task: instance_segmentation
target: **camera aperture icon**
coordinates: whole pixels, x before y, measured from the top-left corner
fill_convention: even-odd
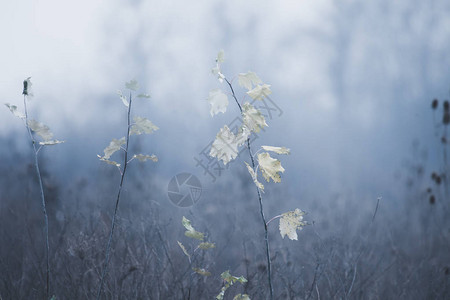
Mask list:
[[[168,196],[171,202],[175,205],[181,207],[188,207],[193,205],[198,202],[201,196],[202,192],[202,185],[197,177],[189,173],[180,173],[173,177],[170,181],[168,185]]]

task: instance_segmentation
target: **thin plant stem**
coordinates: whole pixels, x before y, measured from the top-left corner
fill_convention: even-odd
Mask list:
[[[35,166],[36,171],[38,179],[40,190],[41,201],[42,209],[44,216],[44,225],[45,245],[46,267],[46,300],[49,296],[50,282],[50,272],[49,251],[49,235],[48,216],[46,208],[46,204],[44,192],[42,179],[39,166],[38,157],[38,153],[41,148],[36,149],[36,142],[33,137],[31,130],[28,124],[28,115],[27,110],[26,99],[27,93],[26,95],[24,91],[24,103],[25,119],[25,123],[32,145],[34,154]]]
[[[123,170],[121,173],[121,177],[119,187],[115,204],[115,207],[110,229],[110,232],[107,245],[105,252],[105,257],[100,284],[96,300],[99,300],[103,289],[104,281],[106,275],[110,257],[111,246],[115,227],[116,220],[120,199],[122,189],[125,175],[128,163],[128,152],[130,133],[130,124],[131,124],[130,120],[132,100],[131,93],[130,93],[128,110],[127,117],[127,127],[126,146],[124,152],[124,165]]]
[[[270,299],[273,300],[273,290],[271,274],[271,267],[270,250],[270,246],[268,236],[268,229],[266,219],[264,213],[262,196],[258,187],[256,187],[257,191],[261,218],[263,222],[264,227],[266,252],[266,256],[268,271],[268,281],[270,292]],[[231,83],[225,78],[224,78],[230,88],[232,95],[236,102],[238,106],[242,115],[242,108],[239,102],[236,97],[234,90]],[[251,157],[252,168],[255,169],[255,163],[251,149],[250,142],[250,138],[247,138],[247,148],[249,153],[250,159]]]

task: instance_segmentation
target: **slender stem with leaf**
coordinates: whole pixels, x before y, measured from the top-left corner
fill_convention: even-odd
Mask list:
[[[118,211],[119,204],[125,176],[128,164],[135,159],[137,159],[142,162],[148,160],[157,161],[157,157],[154,155],[135,154],[130,160],[128,160],[130,136],[133,134],[139,135],[144,133],[149,134],[159,129],[159,128],[146,118],[136,117],[135,116],[133,124],[131,120],[132,96],[132,91],[136,91],[138,87],[137,81],[132,80],[124,85],[130,90],[128,101],[119,90],[118,94],[123,103],[127,108],[127,131],[126,136],[118,140],[114,139],[111,142],[109,146],[104,149],[104,156],[97,155],[100,159],[100,160],[117,167],[120,173],[120,180],[112,219],[109,234],[108,240],[105,251],[105,258],[102,269],[100,283],[96,299],[99,300],[102,293],[110,259],[113,237]],[[123,168],[116,162],[109,159],[117,150],[121,150],[124,152],[123,163]],[[136,98],[149,98],[150,96],[146,94],[139,94]],[[125,143],[125,148],[121,147]]]
[[[270,299],[273,299],[273,288],[271,274],[271,268],[272,270],[270,255],[270,245],[268,237],[268,229],[266,220],[264,212],[263,202],[261,193],[258,187],[256,187],[257,192],[260,211],[260,215],[263,223],[266,255],[266,259],[268,271],[267,274],[268,281],[270,293]],[[224,79],[228,85],[231,91],[232,96],[235,100],[239,108],[241,115],[243,112],[242,107],[237,99],[233,88],[231,83],[228,79],[224,77]],[[253,156],[250,143],[250,137],[247,137],[246,143],[248,151],[251,161],[253,171],[256,167],[256,165]]]
[[[221,83],[226,82],[239,109],[242,117],[242,124],[236,133],[232,132],[226,125],[221,129],[212,145],[209,155],[223,161],[225,165],[236,158],[239,152],[238,149],[245,144],[252,164],[245,163],[256,187],[260,214],[264,230],[265,251],[267,264],[267,275],[270,299],[272,300],[274,296],[272,274],[272,264],[270,256],[270,245],[268,235],[268,224],[276,218],[280,218],[280,233],[283,238],[286,234],[292,241],[297,239],[297,231],[307,224],[302,221],[304,213],[299,209],[278,215],[267,222],[265,216],[262,195],[264,191],[264,185],[258,181],[258,170],[267,182],[271,180],[276,183],[281,182],[281,175],[285,170],[278,159],[272,158],[269,153],[270,152],[277,154],[290,154],[290,149],[285,147],[263,146],[255,153],[252,152],[250,138],[253,133],[259,133],[261,129],[268,126],[266,122],[265,118],[259,109],[248,102],[241,104],[237,98],[232,84],[221,71],[220,65],[224,60],[224,52],[220,51],[216,60],[216,67],[212,69],[212,73],[217,76]],[[252,71],[238,74],[238,82],[240,86],[247,89],[246,94],[252,98],[254,102],[263,101],[271,94],[270,85],[263,84],[260,78]],[[208,101],[211,105],[211,115],[225,112],[229,103],[227,95],[219,89],[212,89],[209,94]]]
[[[117,214],[120,200],[121,193],[125,176],[128,163],[128,151],[130,135],[130,118],[132,103],[132,97],[130,92],[128,109],[127,118],[127,126],[126,145],[124,151],[123,169],[121,172],[121,177],[115,204],[113,217],[111,223],[110,231],[108,240],[105,252],[105,259],[103,265],[103,267],[100,284],[97,296],[97,299],[100,299],[104,283],[105,275],[106,275],[110,257],[111,246],[115,227]]]
[[[45,246],[46,268],[46,299],[50,298],[49,297],[50,281],[50,272],[49,249],[49,233],[48,216],[46,206],[46,202],[45,197],[42,180],[40,169],[39,167],[38,154],[42,146],[38,148],[36,147],[36,143],[29,125],[28,124],[28,116],[26,98],[28,94],[24,93],[24,100],[25,122],[32,146],[34,155],[34,161],[36,172],[38,179],[40,190],[41,205],[44,217],[44,226]]]
[[[34,163],[38,180],[40,191],[41,205],[44,217],[44,227],[45,249],[44,251],[46,263],[46,279],[45,296],[48,300],[50,293],[50,269],[49,248],[50,250],[49,241],[49,227],[45,196],[42,178],[39,165],[38,155],[42,147],[63,143],[63,141],[55,140],[53,139],[53,135],[50,131],[49,127],[37,121],[30,119],[28,115],[27,100],[33,96],[31,89],[32,83],[31,83],[30,77],[23,81],[23,97],[24,113],[22,113],[18,110],[16,105],[5,103],[5,105],[13,114],[15,116],[23,120],[32,146],[34,157]],[[43,141],[38,141],[35,137],[37,134]]]

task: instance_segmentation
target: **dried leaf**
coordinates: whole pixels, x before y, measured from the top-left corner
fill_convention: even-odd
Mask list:
[[[260,78],[253,72],[250,71],[246,73],[242,73],[238,74],[238,84],[242,87],[247,88],[245,89],[250,90],[252,89],[254,85],[261,84],[262,82]]]
[[[220,112],[225,113],[228,105],[229,103],[227,95],[223,93],[220,89],[214,89],[209,92],[209,95],[207,101],[211,104],[210,115],[213,116],[219,113]]]
[[[188,237],[196,239],[202,241],[204,238],[204,234],[195,230],[192,226],[190,220],[189,220],[183,216],[182,221],[183,226],[186,228],[185,235]]]
[[[144,133],[146,134],[150,134],[159,129],[159,128],[146,118],[140,117],[138,116],[133,118],[135,123],[131,126],[130,132],[130,136],[134,134],[139,135]]]
[[[104,149],[104,154],[105,154],[102,158],[106,159],[106,160],[110,158],[112,154],[119,150],[121,147],[122,144],[123,146],[126,142],[126,141],[125,137],[122,137],[122,138],[118,140],[116,139],[112,139],[112,140],[108,146]]]
[[[122,93],[119,89],[117,92],[117,93],[125,106],[128,107],[129,107],[129,103],[125,96],[124,97]]]
[[[17,106],[16,105],[12,105],[8,103],[5,103],[5,106],[8,107],[11,112],[15,116],[21,119],[25,119],[25,115],[19,111],[18,110]]]
[[[158,160],[158,158],[154,155],[149,155],[137,154],[136,156],[136,154],[132,157],[138,159],[139,161],[144,162],[148,160],[153,160],[151,161],[157,162]]]
[[[264,150],[274,152],[278,154],[290,154],[290,149],[285,147],[266,146],[261,146]]]
[[[35,120],[29,120],[28,123],[29,128],[34,132],[40,136],[44,141],[48,141],[52,139],[53,138],[53,134],[50,131],[49,127],[44,124],[39,122]]]
[[[225,165],[235,158],[237,157],[238,151],[238,141],[235,136],[226,125],[225,125],[216,136],[216,138],[213,143],[209,154],[211,157],[215,157],[220,160],[222,160]]]
[[[263,192],[264,192],[264,185],[258,181],[256,172],[254,171],[250,165],[246,162],[245,163],[250,174],[256,186]]]
[[[265,152],[263,153],[258,154],[258,157],[259,167],[263,176],[266,180],[268,182],[269,182],[271,178],[274,182],[281,182],[281,178],[279,172],[284,172],[285,170],[281,165],[280,161],[271,157],[270,157],[269,153]]]
[[[270,89],[270,85],[264,84],[262,85],[257,85],[256,87],[246,93],[249,95],[249,96],[256,100],[261,100],[266,97],[272,93]]]
[[[268,126],[266,122],[264,117],[260,111],[250,104],[251,103],[246,102],[242,107],[242,111],[243,119],[244,124],[250,131],[258,133],[263,128]]]
[[[96,156],[102,161],[108,164],[113,165],[119,168],[120,166],[120,164],[114,161],[109,160],[99,155]]]
[[[282,214],[282,217],[280,218],[279,229],[282,237],[283,239],[286,234],[290,240],[297,240],[298,238],[296,230],[302,230],[303,227],[307,225],[307,223],[302,221],[303,219],[303,215],[306,213],[301,210],[297,208],[293,211],[287,212]]]
[[[201,249],[205,250],[213,248],[215,248],[215,244],[213,243],[207,242],[204,242],[200,243],[198,247]]]
[[[179,245],[183,252],[189,259],[190,261],[190,256],[183,244],[181,242],[177,241],[178,245]]]
[[[203,276],[210,276],[211,274],[210,272],[203,268],[192,268],[195,272]]]
[[[54,145],[63,143],[66,141],[54,140],[48,140],[50,141],[39,142],[40,145],[44,145],[45,146],[50,145]]]
[[[125,87],[128,89],[135,91],[138,89],[138,84],[137,80],[130,80],[130,81],[125,83]]]

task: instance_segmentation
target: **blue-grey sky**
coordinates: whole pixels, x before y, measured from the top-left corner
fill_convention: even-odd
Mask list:
[[[162,129],[149,137],[144,148],[160,157],[158,170],[164,180],[180,170],[201,173],[193,159],[214,137],[220,128],[233,120],[238,111],[231,105],[228,112],[211,118],[206,100],[210,89],[219,88],[228,91],[226,86],[218,82],[210,73],[218,50],[224,49],[226,58],[223,67],[224,74],[232,80],[239,72],[253,71],[273,89],[272,98],[283,111],[283,115],[267,122],[270,128],[255,142],[255,146],[263,144],[285,146],[292,149],[292,155],[281,158],[286,169],[284,177],[293,190],[299,189],[305,194],[341,192],[347,190],[367,190],[371,197],[392,193],[392,179],[410,153],[412,140],[418,140],[429,149],[428,158],[436,167],[438,160],[430,107],[431,98],[449,98],[450,80],[450,3],[444,0],[428,1],[295,1],[118,1],[82,0],[78,1],[28,0],[3,3],[0,10],[0,36],[2,43],[0,50],[0,97],[3,101],[21,105],[22,79],[32,76],[35,97],[30,104],[31,113],[50,126],[57,137],[67,140],[66,144],[47,150],[58,172],[84,164],[98,169],[96,157],[111,140],[123,136],[124,108],[116,93],[128,79],[137,78],[143,91],[152,94],[151,100],[136,100],[136,112],[152,120]],[[26,135],[20,124],[5,108],[0,110],[0,136],[17,132],[20,139]],[[238,96],[245,92],[237,88]]]

